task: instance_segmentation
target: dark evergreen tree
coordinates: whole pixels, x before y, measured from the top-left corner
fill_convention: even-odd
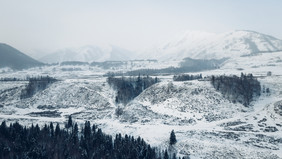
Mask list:
[[[170,134],[170,140],[169,144],[172,145],[173,145],[177,142],[175,134],[173,129]]]
[[[268,93],[270,93],[270,89],[268,88],[266,88],[266,93],[270,94]]]
[[[169,159],[168,151],[166,150],[165,149],[164,155],[164,159]]]
[[[58,137],[59,136],[61,132],[60,131],[60,125],[57,123],[55,130],[55,136]]]
[[[173,155],[172,159],[177,159],[176,154],[174,152]]]
[[[68,124],[67,122],[66,128],[71,128],[73,125],[73,123],[71,115],[70,115],[68,119]]]
[[[52,122],[50,124],[50,128],[51,134],[50,134],[52,138],[54,135],[54,127]]]

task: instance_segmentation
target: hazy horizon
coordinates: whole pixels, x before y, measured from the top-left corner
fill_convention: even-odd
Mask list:
[[[9,44],[24,52],[31,54],[37,52],[41,53],[46,52],[52,52],[56,50],[71,47],[78,47],[88,45],[104,45],[111,44],[133,51],[143,49],[164,41],[187,30],[193,30],[217,33],[227,32],[234,30],[251,30],[266,34],[282,39],[282,23],[279,19],[282,14],[282,1],[274,0],[268,1],[256,0],[242,1],[244,0],[233,1],[229,0],[225,1],[221,0],[209,1],[205,0],[193,1],[186,1],[182,0],[176,1],[131,1],[127,0],[119,1],[93,1],[87,0],[81,1],[65,0],[59,1],[51,0],[35,1],[37,0],[25,1],[16,0],[12,1],[4,0],[0,2],[0,17],[1,21],[0,30],[0,42]]]

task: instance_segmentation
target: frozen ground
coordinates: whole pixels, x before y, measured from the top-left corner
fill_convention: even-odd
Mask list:
[[[43,124],[50,121],[64,123],[69,115],[73,116],[74,120],[81,124],[86,120],[96,123],[108,134],[120,133],[143,137],[150,144],[163,149],[168,148],[172,151],[177,152],[179,156],[189,155],[193,158],[282,158],[282,52],[278,53],[264,54],[247,57],[238,57],[230,59],[219,69],[211,71],[201,72],[205,76],[215,74],[231,74],[240,75],[241,72],[254,74],[264,87],[270,88],[270,93],[264,93],[255,101],[251,103],[251,107],[247,108],[237,103],[231,103],[223,98],[221,94],[215,91],[208,81],[172,82],[172,76],[159,76],[161,82],[147,89],[126,106],[120,106],[123,110],[122,115],[118,116],[114,113],[117,107],[114,102],[116,92],[107,84],[106,78],[101,75],[110,70],[103,70],[99,68],[86,66],[67,66],[78,68],[77,71],[62,71],[62,66],[52,66],[15,72],[1,71],[0,77],[11,77],[24,78],[28,76],[40,76],[48,75],[61,79],[30,98],[21,100],[20,95],[21,91],[28,82],[23,81],[11,82],[0,82],[0,121],[5,120],[9,122],[17,121],[27,125],[34,123]],[[176,136],[178,141],[175,146],[170,147],[168,141],[171,130],[175,130]],[[149,66],[159,68],[157,63]],[[268,71],[272,72],[272,76],[266,76]]]

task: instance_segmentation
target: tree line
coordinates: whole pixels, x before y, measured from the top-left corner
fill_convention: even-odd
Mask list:
[[[48,126],[46,123],[42,129],[37,125],[29,127],[23,126],[17,122],[11,123],[8,127],[5,121],[2,122],[0,126],[0,158],[5,159],[15,158],[28,159],[60,159],[64,158],[81,159],[163,159],[176,158],[176,154],[170,155],[168,151],[159,151],[148,144],[141,138],[139,137],[135,139],[133,136],[117,134],[114,139],[111,135],[107,135],[95,125],[91,125],[89,121],[85,122],[84,126],[79,130],[77,122],[74,125],[70,117],[68,122],[64,128],[61,128],[59,124],[54,124],[51,122]],[[173,145],[176,141],[173,138]]]
[[[202,74],[196,75],[182,74],[180,75],[174,75],[173,78],[174,81],[186,81],[193,80],[202,79]]]
[[[132,100],[137,96],[144,90],[154,84],[158,82],[159,80],[156,76],[153,80],[153,78],[148,76],[145,76],[141,77],[140,75],[137,77],[122,77],[118,78],[113,76],[109,76],[107,79],[108,84],[118,91],[116,97],[115,102],[119,104],[120,103],[125,105],[130,101]]]
[[[39,76],[41,77],[36,77],[28,78],[28,83],[26,87],[21,92],[21,99],[28,98],[32,97],[36,92],[41,91],[47,88],[47,86],[57,81],[57,79],[47,76]]]
[[[240,77],[233,75],[235,76],[224,76],[226,75],[218,76],[212,76],[211,79],[211,83],[216,90],[222,93],[224,97],[235,103],[238,102],[244,105],[245,106],[249,106],[250,102],[254,100],[254,98],[260,96],[261,92],[261,87],[260,83],[252,74],[248,74],[248,75],[242,73]]]
[[[123,76],[121,75],[130,76],[138,76],[138,74],[144,75],[148,75],[153,76],[167,74],[178,74],[190,72],[197,72],[205,70],[210,70],[214,69],[219,68],[222,63],[226,60],[226,58],[220,59],[219,60],[215,59],[206,60],[198,59],[186,58],[181,62],[178,64],[181,66],[177,67],[170,67],[158,69],[139,69],[126,72],[115,72],[114,74],[117,76]],[[110,73],[108,73],[104,76],[108,76],[113,73],[111,71]]]

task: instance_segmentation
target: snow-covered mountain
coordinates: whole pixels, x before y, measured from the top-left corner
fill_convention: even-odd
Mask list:
[[[199,59],[208,59],[215,58],[217,59],[225,57],[236,57],[251,54],[265,52],[274,52],[282,50],[282,40],[276,38],[271,36],[256,32],[252,31],[242,30],[238,30],[240,31],[235,31],[224,33],[219,34],[203,32],[195,31],[189,31],[180,36],[165,43],[156,48],[148,49],[140,58],[151,58],[163,60],[180,60],[187,57]]]
[[[3,43],[0,43],[0,68],[5,68],[3,67],[11,68],[17,70],[24,69],[32,67],[41,66],[44,64],[40,62],[39,62],[18,50],[14,48],[13,47]]]
[[[112,45],[105,47],[101,47],[90,45],[89,45],[77,48],[68,48],[61,50],[58,51],[45,56],[39,59],[40,61],[48,63],[53,63],[67,61],[74,61],[91,62],[96,61],[94,62],[111,61],[118,61],[129,60],[132,54],[130,51]]]

